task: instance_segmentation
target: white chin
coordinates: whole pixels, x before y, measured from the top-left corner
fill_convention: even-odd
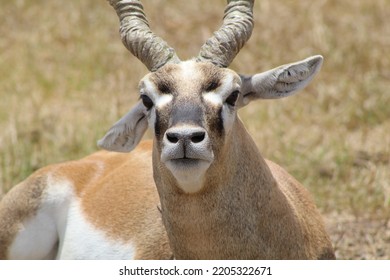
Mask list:
[[[165,162],[166,166],[171,172],[177,181],[180,189],[186,193],[195,193],[201,190],[203,186],[204,176],[211,163],[207,161],[203,160],[189,159],[177,159],[173,160],[169,160]]]

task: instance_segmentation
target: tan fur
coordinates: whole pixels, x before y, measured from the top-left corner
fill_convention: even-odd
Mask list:
[[[7,259],[7,250],[26,219],[33,218],[43,198],[49,176],[51,183],[60,182],[64,180],[71,181],[77,196],[69,199],[80,199],[86,219],[102,230],[112,239],[124,242],[133,242],[137,249],[136,254],[136,259],[168,259],[172,257],[165,231],[161,221],[161,214],[158,208],[159,201],[152,175],[151,150],[151,141],[141,143],[134,153],[128,154],[113,153],[104,151],[95,153],[83,159],[49,166],[42,169],[32,175],[22,183],[11,190],[0,203],[0,259]]]
[[[213,175],[208,178],[208,184],[202,193],[191,195],[182,194],[173,184],[164,185],[165,190],[159,189],[164,211],[164,218],[171,244],[177,259],[238,259],[301,259],[334,258],[332,247],[326,234],[320,217],[307,191],[294,179],[280,167],[271,161],[263,161],[259,158],[249,166],[243,163],[243,159],[248,160],[258,153],[257,149],[246,133],[242,125],[238,123],[234,131],[237,141],[231,157],[222,158],[212,167]],[[136,240],[137,259],[166,259],[172,257],[158,207],[159,202],[152,176],[151,142],[142,142],[136,150],[129,154],[98,152],[81,160],[50,166],[38,171],[22,183],[11,190],[0,204],[0,257],[5,260],[7,250],[24,219],[31,217],[37,210],[46,186],[47,176],[51,176],[60,180],[64,178],[73,180],[78,199],[81,199],[85,215],[91,222],[104,231],[112,238],[124,241]],[[245,173],[251,175],[247,178],[234,177],[234,171],[237,167],[246,168]],[[260,227],[262,234],[256,237],[251,233]],[[250,180],[258,183],[255,187],[250,185],[244,180]],[[156,180],[158,185],[165,180],[156,175]],[[156,164],[155,168],[164,168]]]
[[[102,228],[114,239],[120,239],[125,242],[131,239],[136,241],[136,246],[139,250],[136,258],[143,259],[162,259],[170,258],[171,256],[164,228],[161,223],[161,215],[158,208],[159,203],[159,199],[155,189],[155,184],[151,175],[152,171],[151,154],[151,142],[141,143],[135,152],[131,154],[121,154],[103,153],[108,159],[105,163],[107,173],[101,176],[100,181],[84,190],[83,197],[83,206],[86,214],[97,227]]]

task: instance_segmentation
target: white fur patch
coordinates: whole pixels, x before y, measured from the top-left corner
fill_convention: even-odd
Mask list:
[[[82,211],[80,201],[74,200],[69,207],[67,228],[57,257],[59,259],[103,259],[107,260],[112,259],[133,259],[135,255],[135,247],[130,243],[125,243],[118,240],[111,240],[105,233],[94,226],[87,220]]]
[[[15,259],[25,260],[30,259],[51,259],[55,257],[55,246],[57,243],[58,238],[54,221],[50,214],[50,209],[44,207],[38,211],[37,215],[28,220],[23,222],[22,227],[13,242],[9,250],[9,259]]]

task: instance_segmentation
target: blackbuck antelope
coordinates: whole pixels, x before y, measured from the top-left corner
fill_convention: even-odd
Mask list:
[[[124,45],[151,70],[139,83],[140,99],[133,109],[114,125],[98,143],[101,148],[117,152],[100,151],[80,160],[45,167],[12,189],[0,203],[0,258],[119,259],[333,259],[335,254],[319,213],[308,192],[290,175],[278,165],[262,158],[255,144],[237,115],[237,110],[256,99],[272,99],[286,97],[307,85],[321,68],[322,56],[316,56],[251,76],[240,75],[227,68],[251,34],[253,25],[252,10],[254,1],[228,0],[222,27],[202,46],[198,57],[182,62],[170,46],[150,30],[140,0],[111,0],[110,4],[115,8],[121,23],[120,32]],[[139,142],[149,126],[154,135],[153,142]]]

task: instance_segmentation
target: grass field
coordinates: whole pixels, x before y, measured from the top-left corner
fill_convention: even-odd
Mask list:
[[[311,85],[299,94],[286,99],[255,103],[239,112],[264,156],[281,164],[310,190],[326,220],[338,257],[342,259],[390,259],[390,23],[390,0],[317,0],[285,1],[257,0],[255,4],[255,27],[252,37],[230,67],[240,73],[256,73],[315,54],[322,54],[325,59],[323,69]],[[118,34],[118,18],[106,0],[63,1],[25,0],[10,1],[0,0],[0,193],[4,193],[35,170],[48,164],[78,158],[97,150],[96,142],[114,122],[130,108],[136,99],[138,82],[147,72],[146,68],[123,47]],[[174,47],[182,60],[197,55],[200,47],[221,22],[225,1],[215,1],[145,0],[144,4],[152,29]]]

